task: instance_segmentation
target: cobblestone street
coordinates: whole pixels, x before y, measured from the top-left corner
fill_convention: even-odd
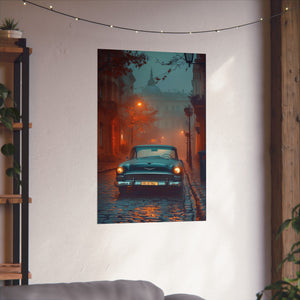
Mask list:
[[[98,191],[98,223],[121,223],[144,222],[183,221],[194,221],[205,220],[206,216],[206,212],[205,185],[201,184],[197,175],[197,169],[193,172],[185,165],[186,173],[184,177],[184,185],[182,194],[175,193],[168,190],[142,190],[132,191],[124,195],[120,195],[118,189],[114,186],[115,174],[115,164],[111,163],[107,163],[102,168],[99,174]]]

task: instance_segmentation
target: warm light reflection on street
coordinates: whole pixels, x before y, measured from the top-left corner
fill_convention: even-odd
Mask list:
[[[132,191],[128,194],[120,195],[118,189],[110,184],[114,178],[115,172],[113,169],[112,171],[103,173],[100,177],[101,183],[99,183],[98,216],[98,223],[121,223],[144,222],[192,221],[201,220],[201,217],[206,214],[198,211],[200,210],[191,194],[186,179],[184,181],[185,186],[182,194],[171,192],[169,190],[155,189],[140,190]]]

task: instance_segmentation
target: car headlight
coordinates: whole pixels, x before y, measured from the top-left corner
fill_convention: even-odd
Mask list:
[[[182,171],[180,167],[174,167],[173,169],[173,173],[177,174],[178,176]]]
[[[117,170],[117,174],[123,174],[124,170],[124,168],[122,167],[118,167]]]

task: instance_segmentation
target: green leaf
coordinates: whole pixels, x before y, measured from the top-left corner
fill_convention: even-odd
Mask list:
[[[1,148],[1,153],[2,151],[3,155],[8,156],[12,156],[15,152],[15,148],[13,144],[9,143],[8,144],[4,144]]]
[[[11,93],[8,89],[4,84],[0,83],[0,95],[5,99],[9,96],[10,96]]]
[[[297,249],[291,252],[293,253],[291,254],[295,254],[300,253],[300,248],[298,249]]]
[[[3,104],[4,106],[4,100],[1,94],[0,95],[0,108]]]
[[[14,168],[9,168],[7,169],[6,170],[6,175],[9,177],[13,177],[14,175]]]
[[[295,216],[295,212],[296,214],[298,209],[298,217],[300,214],[300,204],[299,204],[295,206],[292,211],[292,216],[294,219]]]
[[[260,300],[262,298],[263,294],[263,292],[260,292],[256,294],[256,300]]]
[[[285,285],[288,285],[289,283],[283,280],[280,280],[265,287],[265,290],[269,290],[286,289]]]
[[[300,241],[299,241],[295,243],[294,243],[291,248],[291,252],[295,247],[300,246]]]
[[[293,219],[288,219],[284,221],[280,226],[276,234],[276,238],[277,240],[280,234],[281,234],[284,229],[288,227],[292,220]]]
[[[293,254],[291,253],[289,253],[288,256],[288,261],[290,262],[294,262],[295,260],[295,258]]]
[[[18,21],[17,23],[13,18],[5,18],[0,27],[0,29],[5,30],[18,30],[17,25],[18,25]]]
[[[285,276],[284,281],[285,281],[289,283],[292,283],[298,280],[297,278],[286,278]]]
[[[0,116],[3,117],[5,116],[5,109],[6,111],[5,107],[2,107],[0,110]]]
[[[12,122],[9,118],[5,117],[1,117],[0,120],[2,124],[10,130],[13,130],[13,126]]]
[[[292,222],[292,226],[296,233],[299,233],[300,231],[300,216],[299,216],[295,218],[294,218]]]
[[[20,175],[21,173],[21,166],[19,165],[20,164],[15,161],[14,164],[14,170],[17,175]]]
[[[13,107],[9,107],[11,108],[7,108],[7,116],[11,118],[15,121],[19,121],[20,117],[19,111],[15,108]]]

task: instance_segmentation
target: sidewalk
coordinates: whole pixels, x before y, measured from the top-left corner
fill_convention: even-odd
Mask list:
[[[114,160],[116,161],[100,161],[99,165],[98,166],[98,173],[101,173],[113,170],[117,168],[119,164],[125,161],[126,160],[126,156],[124,155],[121,157],[119,157]]]
[[[117,168],[119,164],[118,162],[100,162],[100,164],[98,168],[98,173],[101,173],[105,172],[110,171]]]
[[[201,182],[200,175],[200,164],[199,160],[194,159],[193,162],[193,168],[191,169],[186,161],[183,161],[185,170],[188,177],[188,180],[190,183],[194,197],[198,200],[201,205],[201,206],[206,212],[206,182]]]

